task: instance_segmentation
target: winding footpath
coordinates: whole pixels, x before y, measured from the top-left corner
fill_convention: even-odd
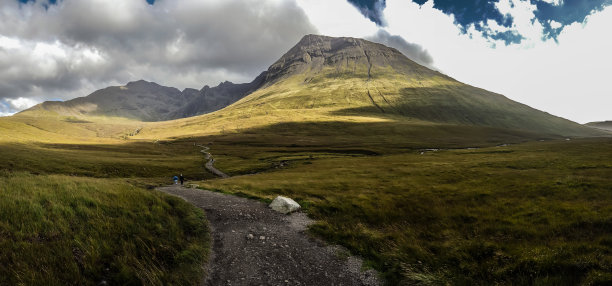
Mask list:
[[[205,285],[352,285],[381,285],[375,270],[361,271],[362,263],[358,258],[348,256],[346,250],[334,246],[330,246],[306,233],[307,226],[312,222],[305,214],[300,212],[286,215],[275,212],[261,202],[224,194],[172,185],[158,188],[158,190],[182,198],[205,211],[212,233],[212,246],[208,269],[208,275]]]
[[[244,198],[199,189],[187,188],[178,185],[156,188],[162,192],[180,197],[205,211],[211,230],[212,242],[207,277],[203,284],[212,286],[221,285],[382,285],[375,270],[362,271],[362,261],[358,258],[348,255],[348,251],[338,246],[329,246],[322,241],[311,236],[306,232],[308,225],[314,222],[301,212],[286,215],[274,211],[261,202]],[[214,160],[206,147],[199,145],[207,159],[206,168],[220,177],[226,178],[229,176],[213,167]]]
[[[199,147],[204,148],[200,151],[205,155],[205,159],[208,160],[205,165],[205,168],[214,174],[222,178],[228,178],[229,176],[221,171],[214,167],[214,163],[215,161],[212,155],[207,151],[211,148],[201,145],[196,145]]]

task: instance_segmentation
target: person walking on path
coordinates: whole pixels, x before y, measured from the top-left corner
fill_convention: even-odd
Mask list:
[[[181,186],[182,186],[184,182],[184,178],[181,172],[179,179],[180,179]]]
[[[175,185],[178,184],[178,177],[176,175],[173,177],[174,183]]]

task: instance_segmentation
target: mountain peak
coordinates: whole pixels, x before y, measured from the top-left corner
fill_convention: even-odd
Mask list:
[[[128,82],[125,86],[129,87],[140,86],[158,86],[160,85],[154,82],[149,82],[142,79],[140,79],[140,80]]]
[[[369,78],[378,70],[391,68],[396,72],[408,75],[421,74],[429,75],[438,73],[418,64],[409,59],[396,49],[362,39],[347,37],[332,37],[309,34],[304,36],[301,40],[268,69],[266,77],[266,84],[270,84],[295,75],[304,76],[305,79],[312,78],[324,70],[334,70],[336,74],[352,74],[356,76]]]

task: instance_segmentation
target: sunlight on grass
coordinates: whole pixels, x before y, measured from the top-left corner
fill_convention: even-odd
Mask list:
[[[233,153],[231,146],[215,146],[224,157],[235,165],[261,167],[261,162],[269,162],[273,171],[254,175],[199,182],[202,187],[270,199],[280,194],[297,199],[318,222],[311,230],[329,241],[341,244],[365,257],[393,283],[449,284],[472,284],[487,285],[491,283],[553,285],[573,285],[577,283],[607,283],[612,281],[608,274],[612,269],[612,246],[609,242],[612,234],[612,180],[609,175],[612,165],[600,159],[612,157],[612,140],[542,142],[481,149],[431,152],[422,154],[418,152],[378,156],[334,156],[301,147],[303,156],[287,157],[286,152],[277,152],[264,148],[259,153],[254,145],[248,153]],[[274,162],[286,161],[286,167],[274,168]]]

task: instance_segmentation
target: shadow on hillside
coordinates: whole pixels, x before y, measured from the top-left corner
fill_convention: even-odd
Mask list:
[[[272,147],[277,146],[284,146],[318,148],[362,149],[371,150],[377,153],[388,153],[397,150],[432,148],[458,148],[480,146],[494,146],[500,144],[524,142],[531,140],[560,138],[555,136],[542,136],[538,134],[514,130],[477,126],[441,124],[419,124],[398,121],[361,123],[334,121],[327,122],[296,122],[280,123],[258,128],[246,129],[239,132],[203,137],[196,139],[208,142],[223,142],[227,144],[240,144]],[[192,138],[182,138],[181,140],[196,140]]]
[[[608,135],[565,119],[540,111],[510,100],[500,95],[471,87],[460,88],[451,90],[441,87],[433,87],[427,88],[421,87],[419,88],[404,88],[400,90],[401,101],[393,101],[374,89],[370,90],[372,105],[368,106],[342,109],[330,114],[338,116],[366,116],[385,118],[393,118],[402,117],[436,123],[447,124],[482,126],[521,130],[553,136],[604,136]]]

